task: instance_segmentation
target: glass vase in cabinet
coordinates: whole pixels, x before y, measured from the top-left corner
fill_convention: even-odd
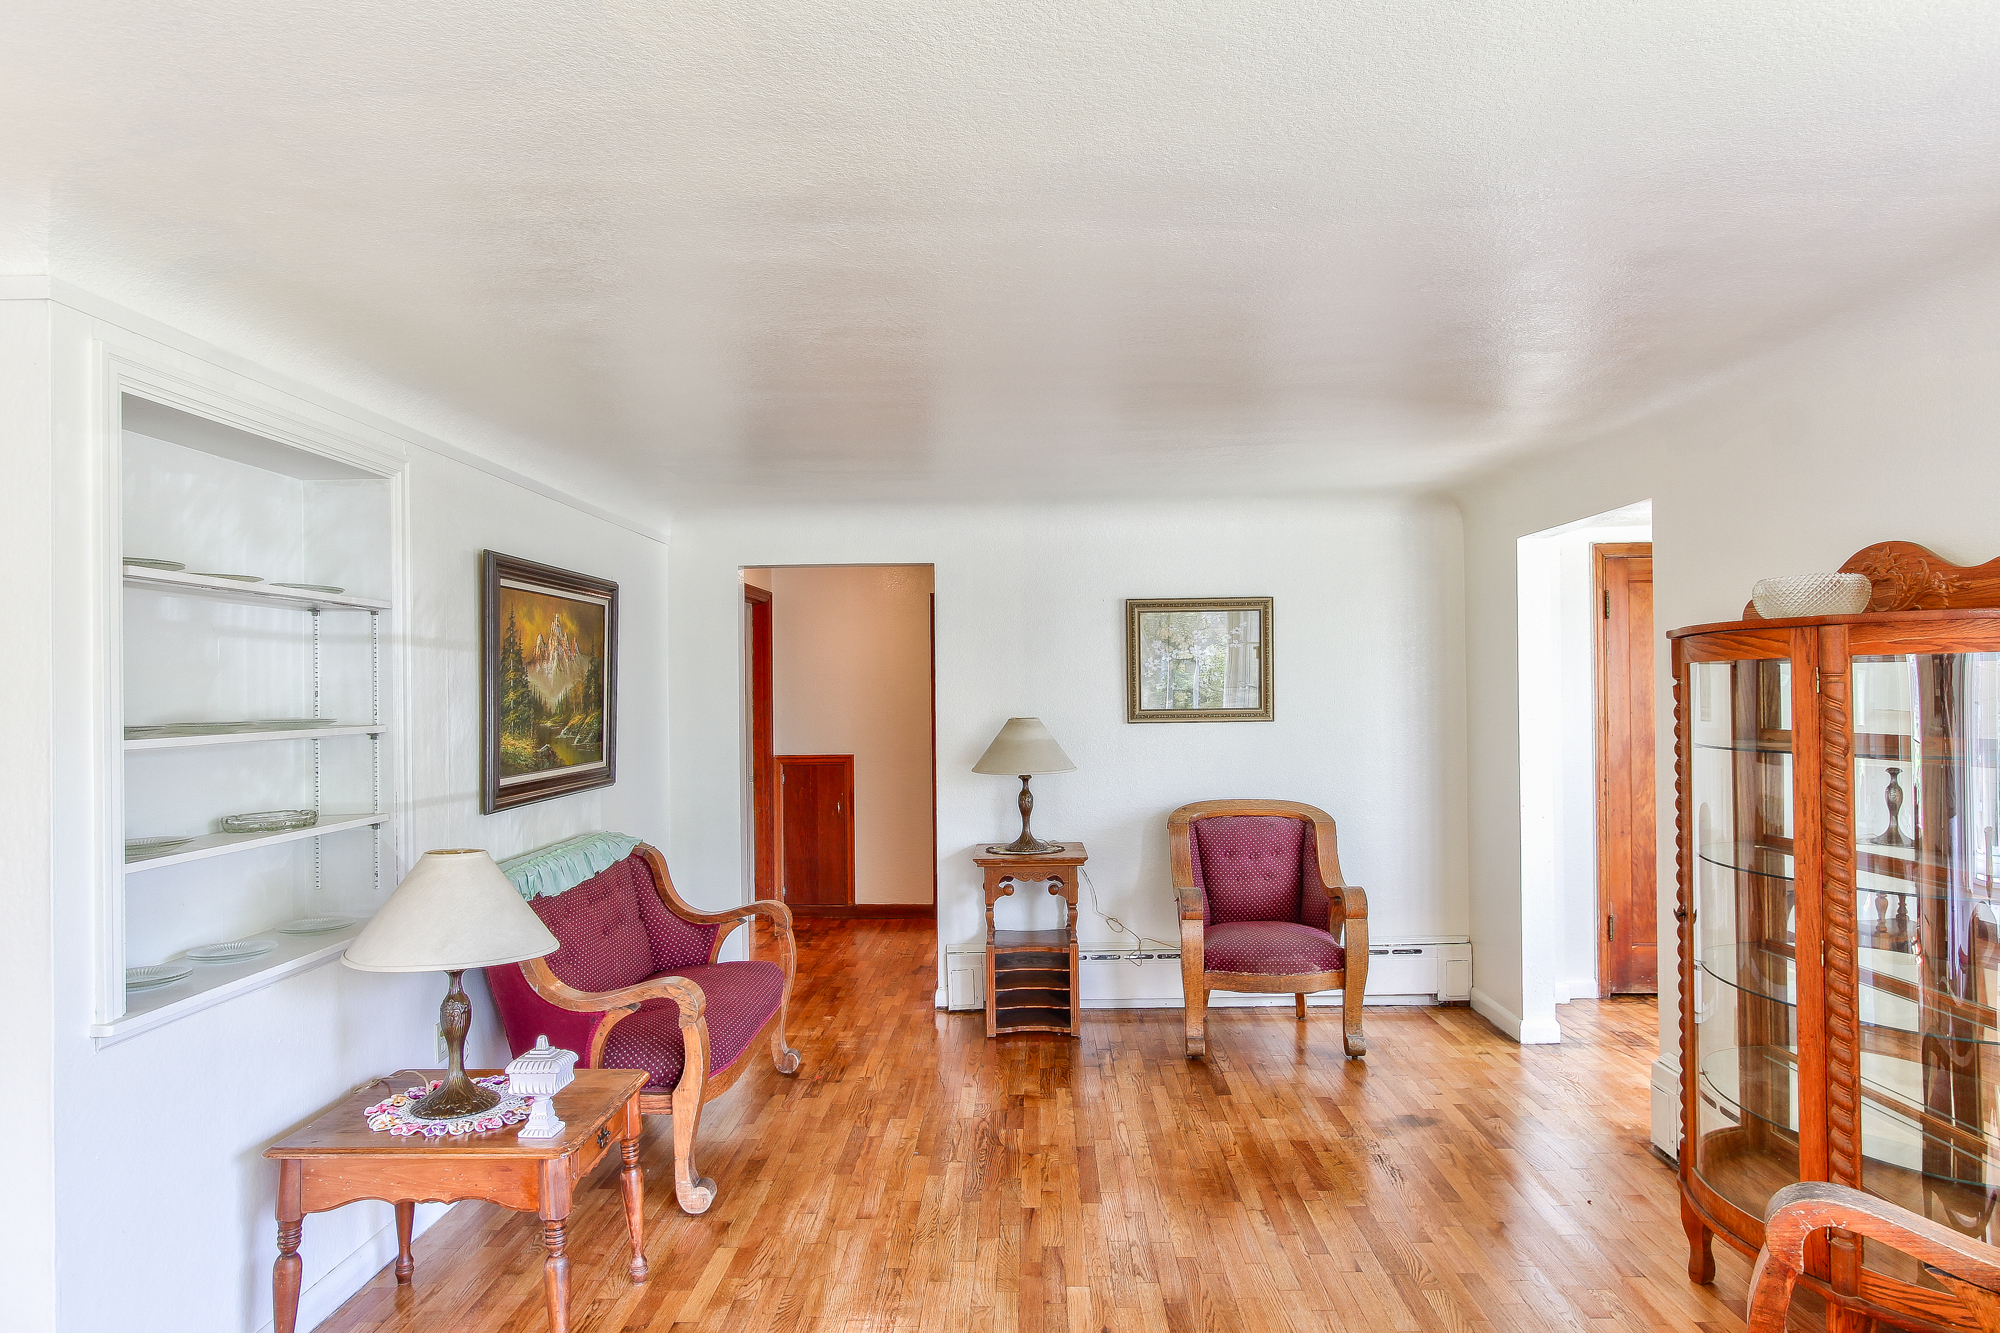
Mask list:
[[[1983,1242],[2000,1243],[2000,1027],[1995,1016],[2000,907],[1994,900],[1995,843],[2000,814],[2000,611],[1975,608],[1704,625],[1674,632],[1682,1129],[1679,1167],[1692,1277],[1712,1280],[1714,1234],[1752,1256],[1762,1244],[1764,1211],[1774,1191],[1796,1180],[1828,1180],[1866,1190]],[[1837,1231],[1818,1244],[1808,1282],[1828,1298],[1828,1328],[1856,1333],[1877,1318],[1916,1328],[1972,1327],[1970,1311],[1912,1260]]]

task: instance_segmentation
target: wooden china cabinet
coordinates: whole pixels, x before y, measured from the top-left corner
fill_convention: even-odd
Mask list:
[[[1969,1236],[2000,1243],[2000,1022],[1994,1013],[2000,972],[2000,903],[1995,903],[1996,831],[2000,829],[2000,563],[1958,568],[1907,542],[1864,549],[1844,569],[1869,575],[1875,595],[1864,615],[1711,624],[1674,631],[1683,1118],[1680,1175],[1693,1278],[1713,1279],[1713,1234],[1752,1254],[1762,1245],[1764,1209],[1774,1191],[1795,1180],[1829,1180],[1873,1193]],[[1805,1281],[1828,1298],[1828,1328],[1857,1333],[1875,1320],[1916,1329],[1977,1327],[1971,1312],[1910,1258],[1841,1233],[1819,1242]]]

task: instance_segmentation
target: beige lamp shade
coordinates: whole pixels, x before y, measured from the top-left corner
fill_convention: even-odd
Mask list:
[[[1012,718],[1007,721],[973,769],[976,773],[996,775],[1026,775],[1074,771],[1076,767],[1039,718]]]
[[[479,849],[451,849],[426,852],[388,900],[345,951],[342,962],[355,969],[385,972],[455,971],[522,961],[554,952],[559,944],[486,851]]]

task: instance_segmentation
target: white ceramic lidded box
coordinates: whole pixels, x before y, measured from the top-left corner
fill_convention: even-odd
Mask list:
[[[560,1137],[566,1124],[555,1117],[552,1096],[573,1082],[577,1053],[549,1046],[547,1036],[540,1036],[535,1047],[506,1065],[509,1094],[530,1098],[530,1116],[519,1132],[520,1138],[539,1139]]]

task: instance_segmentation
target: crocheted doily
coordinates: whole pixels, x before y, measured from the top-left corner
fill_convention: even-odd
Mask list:
[[[529,1100],[506,1092],[508,1077],[503,1074],[479,1078],[472,1081],[500,1093],[501,1101],[491,1109],[471,1115],[447,1120],[426,1120],[410,1114],[409,1106],[441,1085],[441,1080],[410,1088],[364,1109],[369,1129],[399,1136],[421,1135],[427,1137],[458,1136],[497,1129],[527,1120],[531,1110]]]

